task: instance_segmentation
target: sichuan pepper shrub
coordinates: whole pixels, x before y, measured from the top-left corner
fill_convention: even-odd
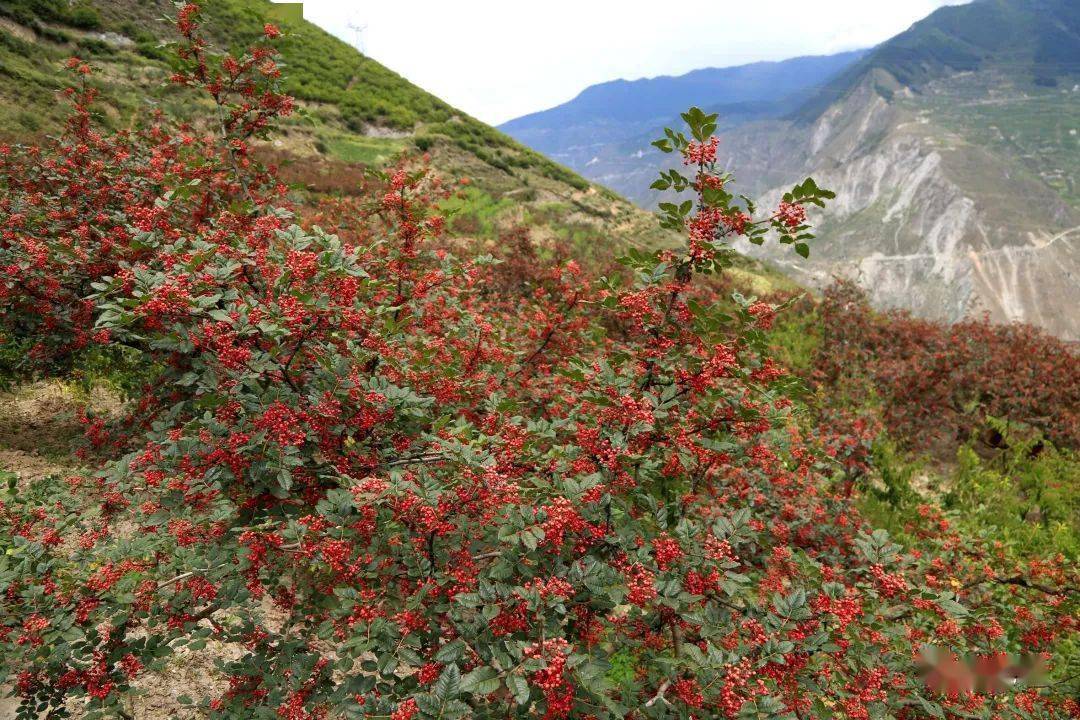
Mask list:
[[[1067,681],[941,694],[916,674],[916,657],[924,643],[998,662],[1019,650],[1049,651],[1076,633],[1075,572],[1054,561],[1016,568],[998,553],[958,536],[928,508],[919,548],[903,548],[861,520],[843,483],[835,487],[821,443],[792,423],[791,382],[765,351],[765,332],[779,308],[738,295],[725,305],[697,279],[727,267],[732,238],[775,239],[805,256],[812,240],[804,211],[833,197],[807,179],[767,213],[730,193],[733,180],[716,165],[715,118],[694,108],[684,115],[691,137],[670,129],[656,145],[684,161],[656,184],[693,197],[662,206],[661,224],[687,234],[680,251],[631,251],[620,276],[593,280],[571,261],[533,274],[529,293],[510,299],[485,290],[491,258],[457,259],[439,239],[445,224],[436,207],[448,189],[427,171],[400,165],[374,179],[364,203],[327,209],[318,226],[296,222],[272,175],[250,161],[248,142],[291,106],[277,91],[272,51],[258,48],[240,57],[212,57],[199,32],[199,9],[189,4],[180,11],[181,54],[188,67],[175,81],[206,90],[215,112],[199,139],[167,130],[164,118],[147,132],[104,137],[94,134],[84,93],[71,130],[53,147],[5,150],[2,274],[5,339],[31,347],[38,372],[56,372],[88,345],[137,355],[148,377],[121,442],[83,475],[11,489],[0,506],[0,635],[4,665],[27,718],[39,708],[61,718],[72,700],[85,699],[90,717],[129,716],[127,698],[141,674],[163,670],[176,649],[232,648],[216,661],[227,682],[212,696],[189,699],[209,716],[238,718],[671,717],[1068,717],[1079,712]],[[90,160],[130,146],[131,166]],[[169,171],[147,177],[146,166],[164,154]],[[616,654],[633,661],[618,670],[607,660]]]

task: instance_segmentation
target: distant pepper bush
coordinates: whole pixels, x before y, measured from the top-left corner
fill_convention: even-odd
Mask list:
[[[173,80],[206,90],[216,110],[202,127],[173,130],[164,119],[140,133],[99,136],[90,124],[92,96],[77,91],[75,121],[54,146],[3,149],[0,171],[0,304],[5,342],[30,348],[19,373],[59,372],[89,346],[139,355],[147,380],[117,443],[103,445],[106,458],[77,476],[9,488],[0,505],[0,669],[22,701],[19,717],[131,717],[129,698],[142,675],[166,670],[177,649],[210,654],[224,680],[218,693],[179,700],[214,718],[809,718],[1055,718],[1080,716],[1069,677],[947,685],[918,675],[928,645],[1005,672],[1010,655],[1041,652],[1051,674],[1062,664],[1051,652],[1077,633],[1076,570],[1059,561],[1014,568],[1003,555],[959,536],[928,508],[917,548],[903,548],[861,520],[819,440],[797,429],[787,373],[766,355],[766,332],[779,308],[739,295],[724,304],[696,279],[729,266],[732,238],[775,239],[805,256],[812,240],[805,211],[833,197],[807,179],[767,213],[734,196],[715,156],[716,117],[691,108],[684,116],[691,137],[670,129],[656,146],[684,160],[655,184],[693,197],[661,206],[661,223],[688,237],[682,250],[632,251],[612,278],[590,279],[573,261],[523,270],[514,292],[488,257],[454,257],[435,208],[450,189],[424,169],[400,165],[374,177],[362,199],[319,208],[318,224],[297,222],[273,176],[249,160],[249,143],[290,107],[267,43],[240,57],[213,57],[201,37],[197,5],[180,9],[182,71]]]
[[[996,324],[982,318],[948,324],[916,318],[903,311],[873,311],[865,292],[852,282],[840,281],[826,290],[818,309],[822,336],[812,371],[813,379],[824,387],[878,398],[886,427],[896,438],[905,438],[918,451],[969,441],[973,433],[987,427],[987,418],[1002,418],[1033,428],[1058,445],[1074,449],[1080,447],[1080,364],[1075,347],[1026,324]]]

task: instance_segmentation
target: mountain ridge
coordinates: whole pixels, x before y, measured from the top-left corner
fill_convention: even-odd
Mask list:
[[[763,72],[788,82],[790,89],[805,87],[806,83],[796,78],[782,78],[788,69],[804,66],[804,72],[826,74],[831,70],[862,57],[868,50],[858,49],[832,54],[814,54],[769,61],[759,61],[730,66],[701,68],[677,75],[668,74],[634,79],[617,79],[588,86],[566,102],[501,123],[498,127],[507,128],[537,117],[564,111],[560,116],[565,117],[566,111],[579,110],[569,114],[578,117],[606,117],[610,114],[597,112],[601,107],[610,110],[605,104],[618,95],[643,89],[654,89],[659,95],[666,85],[693,89],[670,101],[672,111],[658,113],[651,110],[641,113],[642,108],[655,106],[641,102],[643,96],[639,93],[629,98],[632,102],[618,108],[623,115],[638,110],[630,119],[651,119],[660,116],[666,116],[700,99],[700,89],[712,85],[726,85],[743,91],[739,101],[770,100],[776,96],[775,89],[760,88],[760,78]]]
[[[598,137],[600,144],[625,142],[646,134],[678,118],[679,114],[691,105],[702,105],[710,111],[721,109],[728,115],[752,118],[781,116],[799,107],[804,94],[861,57],[865,51],[856,50],[832,55],[812,55],[778,61],[764,61],[721,68],[706,68],[675,76],[667,75],[635,80],[616,80],[588,87],[571,100],[551,108],[514,119],[497,127],[519,141],[580,172],[593,156],[590,151]]]
[[[831,98],[836,99],[849,92],[868,71],[878,69],[886,71],[901,85],[916,90],[929,81],[946,73],[969,72],[1010,66],[1026,70],[1034,84],[1053,87],[1060,78],[1080,72],[1080,60],[1075,53],[1062,53],[1061,48],[1080,46],[1080,14],[1069,0],[976,0],[968,4],[942,7],[889,40],[869,50],[866,55],[827,84],[820,95],[793,114],[792,119],[806,123],[818,118]]]

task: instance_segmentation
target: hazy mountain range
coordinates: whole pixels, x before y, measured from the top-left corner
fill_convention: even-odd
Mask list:
[[[700,105],[721,114],[727,123],[782,116],[797,109],[824,83],[865,55],[861,50],[836,55],[795,58],[779,62],[760,62],[733,67],[701,69],[677,77],[667,76],[630,81],[618,80],[588,87],[572,100],[557,107],[518,118],[501,125],[500,129],[537,150],[569,166],[586,168],[597,153],[614,144],[630,141],[637,143],[692,105]]]
[[[618,81],[588,88],[568,104],[505,123],[501,128],[523,142],[648,208],[660,198],[647,187],[667,158],[648,146],[662,125],[677,123],[677,110],[692,103],[722,113],[720,158],[753,193],[775,201],[782,186],[811,174],[838,193],[837,203],[818,221],[820,232],[808,262],[771,249],[741,248],[774,260],[801,281],[821,285],[837,274],[857,277],[880,305],[905,307],[927,316],[950,319],[987,311],[998,320],[1026,320],[1070,339],[1080,339],[1080,94],[1080,3],[1073,0],[978,0],[967,5],[941,8],[906,31],[869,51],[749,65],[632,82]]]

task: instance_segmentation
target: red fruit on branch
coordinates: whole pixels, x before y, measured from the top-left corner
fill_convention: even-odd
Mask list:
[[[1045,649],[1077,640],[1076,570],[1060,558],[1021,568],[927,512],[918,548],[904,547],[863,521],[849,494],[831,487],[827,452],[854,468],[865,459],[843,442],[807,435],[795,414],[782,368],[769,358],[764,333],[779,310],[751,297],[724,298],[703,278],[730,266],[735,235],[762,242],[772,236],[807,253],[803,208],[832,198],[809,179],[792,190],[780,216],[762,217],[729,191],[734,181],[715,166],[715,118],[694,108],[684,115],[693,141],[672,130],[657,145],[695,167],[693,179],[669,170],[656,184],[695,197],[662,206],[661,224],[688,235],[681,250],[634,251],[601,280],[565,257],[550,261],[520,232],[506,237],[526,258],[503,266],[445,239],[440,203],[451,191],[422,164],[406,159],[371,177],[359,196],[299,209],[283,206],[280,183],[251,154],[252,143],[293,104],[279,91],[271,27],[249,52],[221,60],[210,53],[196,5],[179,9],[181,82],[209,97],[217,136],[201,138],[159,116],[140,131],[103,134],[93,130],[85,86],[70,94],[76,106],[66,134],[51,146],[0,153],[0,328],[6,342],[27,350],[36,372],[58,375],[100,356],[131,369],[135,391],[127,417],[104,428],[88,417],[93,453],[80,479],[0,495],[0,669],[22,698],[24,715],[85,700],[91,713],[123,715],[134,678],[163,671],[174,651],[212,652],[229,685],[199,701],[200,712],[222,718],[701,717],[961,717],[1067,716],[1075,710],[1065,691],[1039,687],[961,698],[939,696],[914,673],[918,649],[932,637],[959,653]]]

